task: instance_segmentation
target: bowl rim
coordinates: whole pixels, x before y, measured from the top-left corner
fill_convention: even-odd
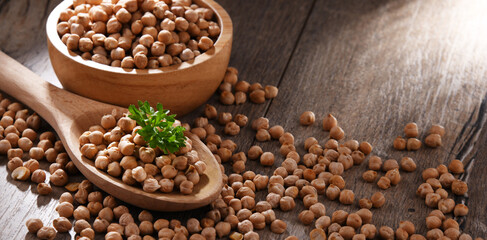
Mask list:
[[[214,56],[218,54],[224,49],[226,45],[231,43],[233,32],[233,25],[230,16],[222,6],[212,0],[192,0],[198,5],[210,8],[213,11],[217,18],[221,31],[213,47],[190,61],[183,62],[179,64],[153,69],[139,69],[135,68],[131,69],[106,65],[89,60],[86,60],[76,53],[67,49],[66,45],[62,41],[57,31],[57,25],[59,21],[60,13],[65,9],[69,7],[73,4],[73,0],[64,0],[55,7],[51,12],[46,22],[46,27],[47,39],[57,51],[61,52],[64,56],[82,65],[99,70],[118,74],[129,75],[149,75],[181,71],[194,67],[209,60]]]

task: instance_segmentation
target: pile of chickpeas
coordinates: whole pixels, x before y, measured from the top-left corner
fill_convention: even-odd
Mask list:
[[[220,26],[216,23],[214,14],[211,9],[199,6],[190,0],[99,0],[74,0],[71,8],[66,9],[61,12],[57,27],[57,31],[62,41],[69,50],[80,54],[82,58],[99,63],[116,67],[145,69],[146,68],[158,68],[178,64],[185,61],[189,61],[212,48],[220,33]]]
[[[21,181],[25,181],[29,180],[37,184],[37,192],[41,195],[48,195],[52,190],[50,184],[45,182],[48,177],[49,182],[56,186],[65,186],[69,181],[68,173],[75,174],[78,172],[65,151],[61,141],[57,139],[55,133],[48,131],[40,133],[41,125],[41,119],[37,114],[30,111],[20,103],[11,100],[5,97],[5,99],[0,92],[0,115],[2,116],[0,120],[0,154],[7,155],[8,160],[7,168],[11,173],[12,179]],[[39,162],[45,160],[50,163],[48,174],[41,168]]]
[[[185,146],[180,148],[178,152],[168,154],[164,154],[159,148],[151,148],[137,131],[143,127],[137,125],[136,121],[117,111],[113,111],[113,113],[105,115],[101,118],[100,125],[95,125],[81,135],[79,139],[81,152],[83,156],[94,161],[95,167],[106,172],[113,177],[120,177],[124,183],[135,186],[140,185],[145,192],[159,192],[169,193],[177,190],[184,194],[192,194],[194,186],[198,184],[200,180],[200,175],[204,173],[206,169],[206,165],[204,161],[200,161],[198,154],[192,147],[192,141],[186,137]]]

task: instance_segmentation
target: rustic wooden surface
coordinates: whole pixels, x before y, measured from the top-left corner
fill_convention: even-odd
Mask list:
[[[415,196],[415,190],[421,182],[420,170],[459,158],[466,164],[466,173],[460,176],[470,184],[468,198],[456,198],[456,202],[465,201],[470,209],[469,215],[461,221],[461,228],[475,237],[487,237],[486,200],[487,162],[487,127],[486,123],[487,83],[484,78],[487,72],[487,34],[483,30],[487,24],[487,3],[482,0],[460,0],[454,1],[432,0],[393,0],[265,1],[226,1],[219,1],[231,16],[235,26],[234,45],[230,64],[239,69],[241,79],[279,86],[278,98],[261,105],[247,103],[236,107],[221,106],[214,97],[209,101],[221,111],[247,114],[250,120],[260,116],[269,117],[271,125],[280,124],[296,136],[298,149],[303,153],[302,143],[307,137],[314,136],[323,143],[329,135],[318,126],[326,113],[334,113],[346,133],[347,139],[367,140],[374,145],[374,153],[382,157],[399,159],[405,155],[415,159],[418,165],[417,172],[402,174],[403,180],[399,185],[385,191],[387,202],[383,208],[375,210],[373,224],[397,227],[400,220],[410,220],[416,224],[418,232],[425,234],[424,217],[432,210],[425,206],[423,200]],[[59,1],[35,0],[22,0],[14,1],[0,0],[0,50],[4,51],[50,82],[60,86],[50,66],[45,41],[44,23],[49,12]],[[49,224],[58,214],[53,209],[62,190],[56,188],[52,196],[40,197],[35,193],[35,184],[12,181],[6,169],[6,159],[2,156],[0,162],[0,232],[3,239],[33,239],[32,235],[26,233],[24,222],[31,217],[39,217]],[[448,130],[440,149],[423,148],[416,152],[395,152],[391,146],[393,139],[402,133],[403,125],[413,120],[420,126],[422,138],[431,124],[443,124]],[[304,208],[299,204],[294,211],[286,213],[278,211],[277,215],[288,223],[288,230],[282,236],[260,230],[261,239],[283,239],[291,233],[305,240],[311,228],[298,223],[297,214]],[[367,166],[363,164],[344,173],[348,188],[354,190],[357,200],[379,190],[375,184],[365,184],[360,176]],[[254,140],[253,131],[246,127],[238,137],[231,137],[239,146],[237,151],[247,151],[252,144],[258,144],[266,150],[278,153],[278,142],[259,143]],[[316,112],[317,121],[313,126],[303,127],[298,124],[299,115],[307,109]],[[335,209],[358,210],[357,204],[346,207],[320,197],[330,215]],[[204,209],[182,214],[157,214],[166,218],[175,217],[183,220],[192,215],[202,215]],[[271,173],[274,168],[263,168],[249,160],[248,168],[260,173]],[[188,121],[201,114],[201,108],[183,119]],[[69,239],[70,235],[64,234],[56,239]],[[279,157],[276,166],[283,160]]]

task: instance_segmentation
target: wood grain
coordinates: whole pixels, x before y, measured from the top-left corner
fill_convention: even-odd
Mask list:
[[[387,200],[385,207],[373,211],[375,224],[397,227],[400,220],[409,220],[416,224],[418,232],[425,234],[424,218],[432,209],[426,207],[423,200],[415,196],[416,187],[421,183],[421,170],[458,158],[467,164],[467,172],[460,177],[469,183],[469,198],[456,198],[456,202],[465,201],[471,212],[462,222],[461,228],[475,237],[487,237],[487,220],[484,213],[487,206],[486,197],[487,165],[486,98],[487,35],[482,29],[487,25],[486,4],[483,0],[444,1],[440,0],[377,0],[281,1],[230,1],[218,1],[229,12],[234,24],[234,42],[230,65],[237,67],[243,80],[280,86],[278,98],[261,105],[248,103],[237,106],[223,106],[218,104],[216,95],[209,101],[220,111],[247,114],[251,120],[264,115],[270,119],[271,125],[280,124],[295,135],[299,151],[303,153],[303,140],[313,135],[323,143],[329,135],[320,129],[320,120],[328,113],[333,113],[345,131],[348,139],[367,140],[375,146],[374,153],[386,159],[407,156],[414,158],[419,166],[415,173],[402,173],[402,183],[384,192]],[[5,168],[0,171],[0,191],[24,202],[13,202],[1,197],[2,208],[0,222],[0,232],[19,240],[26,235],[23,223],[31,215],[41,216],[47,223],[58,215],[54,212],[55,200],[37,208],[37,194],[24,190],[28,184],[11,181]],[[42,31],[11,35],[24,47],[16,48],[5,35],[0,36],[0,48],[49,81],[56,81],[49,64]],[[440,149],[423,148],[416,152],[397,152],[391,148],[393,139],[402,133],[403,126],[410,121],[418,122],[423,139],[430,125],[437,123],[444,125],[448,131]],[[273,234],[267,229],[259,232],[262,239],[283,239],[290,234],[306,240],[311,228],[303,226],[297,219],[297,214],[304,208],[299,203],[296,209],[287,213],[277,212],[278,217],[288,222],[288,230],[282,235]],[[360,176],[367,167],[363,164],[346,172],[347,188],[353,189],[357,200],[379,190],[375,184],[365,184]],[[247,127],[243,129],[238,137],[229,137],[239,145],[238,151],[247,151],[252,144],[258,144],[268,151],[278,153],[278,142],[259,143],[254,140],[254,132]],[[11,12],[17,13],[27,5],[27,1],[0,1],[0,22],[20,22],[21,14],[4,13]],[[315,111],[318,120],[313,126],[303,127],[298,124],[299,115],[306,110]],[[354,212],[359,206],[344,206],[319,197],[326,206],[328,215],[338,208]],[[273,168],[263,168],[256,162],[248,161],[248,168],[259,173],[271,173],[282,160],[280,156]],[[203,214],[205,209],[189,213],[173,214],[157,214],[158,217],[185,219]],[[14,32],[14,24],[1,24],[2,32]],[[183,119],[188,121],[202,114],[201,108]],[[55,4],[47,1],[35,1],[51,8]],[[41,41],[19,41],[30,36]],[[262,199],[265,193],[260,191],[258,198]],[[136,214],[141,209],[131,208]]]

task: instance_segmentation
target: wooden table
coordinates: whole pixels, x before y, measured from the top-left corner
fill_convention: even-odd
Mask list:
[[[386,159],[407,156],[414,158],[419,166],[416,172],[402,174],[403,180],[399,185],[384,191],[387,201],[383,208],[374,210],[374,223],[378,226],[386,225],[396,228],[401,220],[409,220],[416,224],[419,233],[426,233],[424,219],[432,209],[426,207],[423,200],[415,196],[416,187],[422,182],[420,175],[423,169],[460,158],[466,166],[466,173],[460,177],[469,183],[468,198],[454,198],[459,202],[464,200],[470,209],[469,215],[461,221],[461,228],[475,237],[487,237],[486,199],[487,195],[487,133],[486,117],[487,91],[487,34],[485,30],[487,23],[487,2],[482,0],[344,0],[316,1],[292,0],[249,1],[219,0],[231,16],[235,27],[233,50],[230,65],[239,68],[239,79],[279,86],[278,98],[261,105],[248,103],[238,106],[223,106],[217,103],[217,96],[209,101],[221,111],[247,114],[251,120],[261,116],[269,117],[271,125],[279,124],[296,136],[298,150],[303,153],[303,140],[314,135],[322,144],[329,134],[321,130],[320,123],[325,114],[334,113],[346,133],[347,137],[372,142],[374,153]],[[0,49],[16,59],[51,83],[60,86],[50,65],[46,47],[45,22],[49,13],[60,0],[0,0]],[[35,184],[13,181],[6,170],[6,159],[3,155],[0,160],[0,239],[33,239],[32,235],[26,234],[25,220],[31,217],[39,217],[49,224],[57,215],[54,209],[62,189],[56,188],[53,195],[42,197],[36,195]],[[403,126],[412,120],[419,125],[422,139],[431,124],[442,124],[448,129],[441,148],[433,149],[424,147],[416,152],[400,152],[392,149],[392,142],[396,136],[403,135]],[[305,240],[311,228],[298,222],[297,215],[303,208],[301,202],[294,211],[285,213],[278,211],[277,216],[288,223],[288,230],[282,235],[272,234],[269,230],[259,231],[262,239],[282,239],[293,234]],[[366,163],[351,169],[344,174],[347,184],[355,193],[356,200],[366,197],[379,190],[375,184],[368,184],[361,180],[361,174],[366,168]],[[265,150],[278,153],[278,142],[257,143],[254,138],[254,132],[246,127],[240,135],[232,138],[238,145],[238,151],[247,151],[251,145],[258,144]],[[317,123],[309,127],[299,126],[299,115],[307,109],[316,113]],[[346,206],[319,197],[326,206],[328,215],[339,208],[348,211],[358,210],[357,204]],[[271,173],[274,168],[263,168],[251,160],[247,167],[259,173]],[[183,119],[188,121],[202,114],[201,108]],[[176,217],[183,220],[193,213],[185,213]],[[56,239],[69,239],[70,235],[64,234]],[[164,217],[172,217],[176,214],[158,214]],[[283,159],[279,157],[275,165],[278,166]],[[198,210],[195,215],[200,215],[204,210]]]

